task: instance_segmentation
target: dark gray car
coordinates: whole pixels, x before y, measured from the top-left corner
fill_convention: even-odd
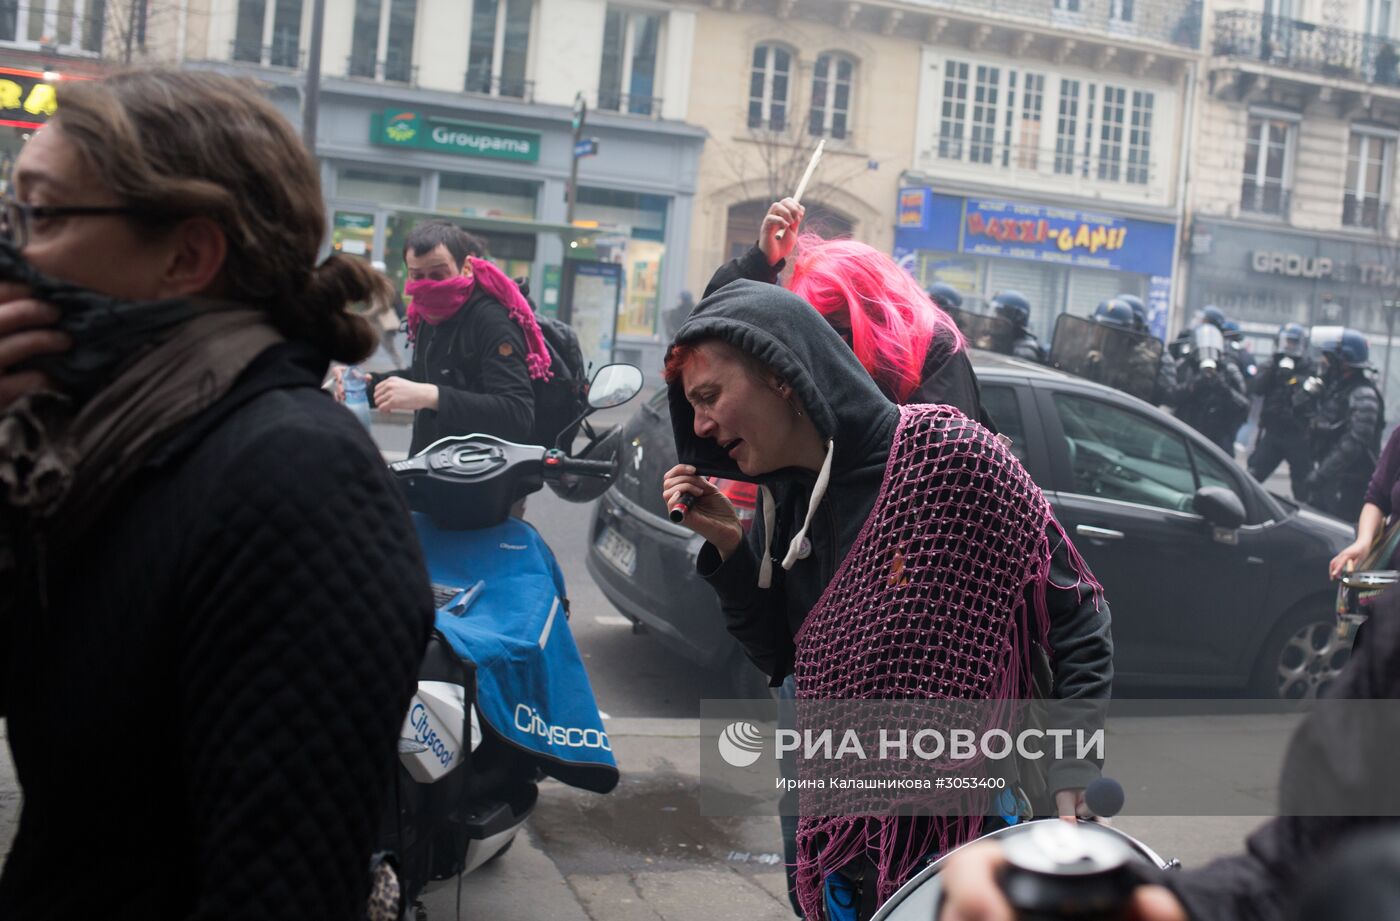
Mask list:
[[[1105,589],[1112,611],[1118,685],[1250,689],[1261,696],[1310,697],[1324,691],[1349,656],[1349,645],[1337,639],[1333,586],[1326,577],[1328,560],[1353,539],[1350,526],[1267,492],[1216,446],[1170,415],[1116,390],[1003,356],[971,351],[986,408],[1053,506],[1057,516]],[[729,669],[737,692],[760,691],[764,682],[726,631],[714,592],[694,573],[700,538],[668,520],[660,495],[661,476],[676,460],[664,388],[639,409],[623,430],[621,475],[595,507],[587,565],[594,580],[620,611],[685,657],[706,666]],[[755,490],[746,484],[720,483],[743,514],[751,514]]]

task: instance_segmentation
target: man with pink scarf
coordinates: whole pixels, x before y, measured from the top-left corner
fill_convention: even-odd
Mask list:
[[[475,433],[491,434],[510,441],[529,442],[534,420],[534,380],[548,380],[551,360],[532,312],[515,283],[485,258],[481,243],[450,222],[431,219],[413,228],[403,249],[409,277],[404,293],[411,298],[407,316],[412,354],[410,369],[372,377],[372,404],[381,411],[415,412],[410,454],[416,453],[441,438]]]

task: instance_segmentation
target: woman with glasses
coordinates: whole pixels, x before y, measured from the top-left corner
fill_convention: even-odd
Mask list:
[[[369,265],[338,255],[316,264],[326,226],[316,163],[274,107],[241,82],[210,74],[150,71],[61,86],[58,115],[21,150],[0,220],[0,704],[24,800],[17,835],[0,876],[0,918],[363,918],[370,884],[369,858],[389,786],[397,737],[430,625],[431,595],[411,522],[375,447],[360,424],[320,388],[330,359],[354,363],[372,351],[376,334],[346,306],[387,292]]]

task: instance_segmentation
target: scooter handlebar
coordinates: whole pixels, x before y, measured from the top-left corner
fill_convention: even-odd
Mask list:
[[[601,477],[610,477],[614,471],[613,461],[592,460],[572,458],[559,451],[548,451],[544,459],[545,480],[556,480],[566,474]]]

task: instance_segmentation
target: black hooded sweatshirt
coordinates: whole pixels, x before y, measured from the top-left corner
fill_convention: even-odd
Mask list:
[[[746,543],[723,562],[715,546],[705,543],[697,559],[698,571],[718,593],[730,633],[738,639],[753,662],[778,685],[793,670],[795,634],[824,591],[875,506],[899,418],[898,406],[887,400],[837,333],[804,300],[780,287],[740,279],[702,301],[676,336],[676,344],[693,344],[716,338],[758,358],[794,389],[824,440],[835,440],[830,480],[808,532],[811,552],[786,571],[778,564],[806,518],[816,474],[792,467],[755,477],[745,475],[714,440],[694,435],[694,412],[679,380],[669,385],[669,403],[679,462],[697,467],[699,474],[760,483],[771,489],[777,506],[773,539],[767,551],[774,559],[770,588],[758,588],[759,564],[766,544],[762,515],[757,516]],[[1059,532],[1052,534],[1051,586],[1047,590],[1054,698],[1108,698],[1113,677],[1109,606],[1092,586],[1080,581]],[[1050,770],[1051,790],[1083,787],[1098,774],[1088,763],[1061,762]]]

